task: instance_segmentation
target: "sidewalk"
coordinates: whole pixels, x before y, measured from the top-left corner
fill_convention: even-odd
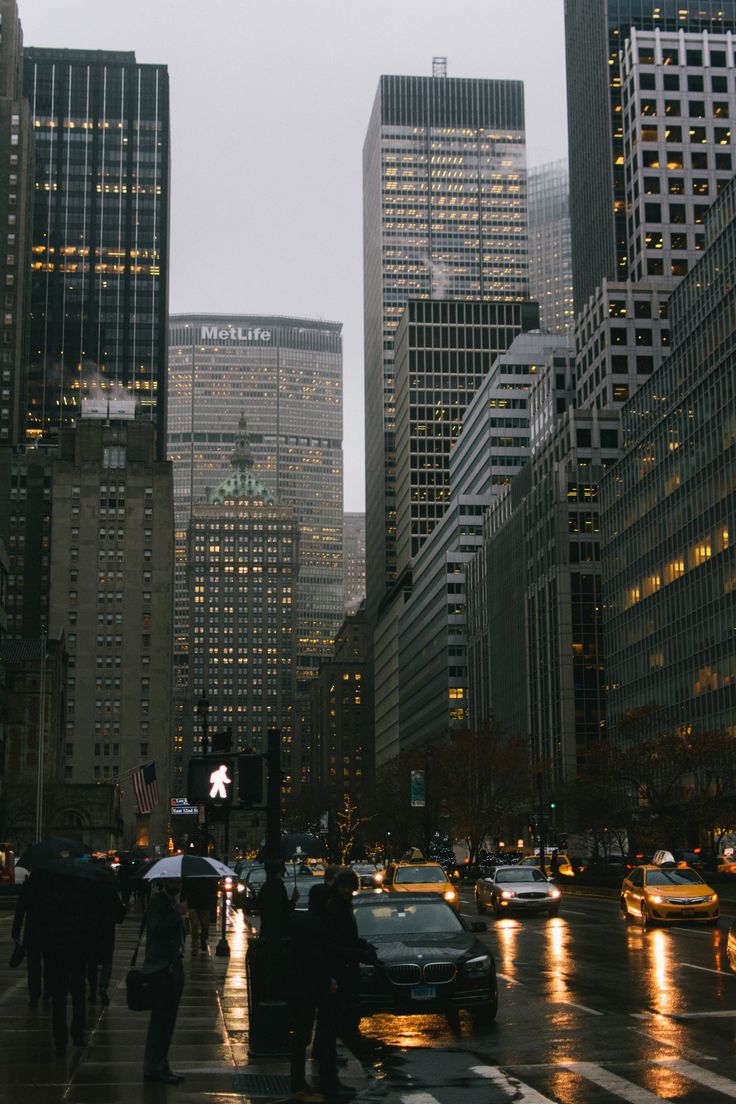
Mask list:
[[[126,1005],[124,979],[138,934],[141,916],[133,911],[118,930],[109,1008],[88,1004],[87,1045],[82,1051],[70,1049],[66,1058],[55,1057],[51,1038],[49,1006],[42,1003],[37,1010],[29,1010],[25,966],[10,970],[10,915],[0,915],[0,1024],[2,1056],[0,1063],[0,1103],[5,1104],[133,1104],[169,1099],[179,1104],[239,1104],[247,1100],[282,1099],[288,1095],[288,1059],[248,1060],[248,1015],[245,979],[246,922],[239,912],[228,934],[231,958],[215,958],[216,932],[210,931],[211,958],[185,956],[185,986],[170,1054],[171,1067],[187,1079],[178,1087],[142,1083],[142,1057],[149,1014],[129,1012]],[[351,1056],[347,1067],[341,1071],[341,1078],[355,1090],[365,1086],[365,1075],[359,1063]]]

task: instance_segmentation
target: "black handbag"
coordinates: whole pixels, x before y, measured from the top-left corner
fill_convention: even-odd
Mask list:
[[[134,1011],[152,1011],[159,1004],[166,993],[170,982],[171,972],[168,966],[154,972],[144,972],[135,966],[146,921],[145,913],[142,920],[138,939],[126,977],[126,995],[128,1009]]]

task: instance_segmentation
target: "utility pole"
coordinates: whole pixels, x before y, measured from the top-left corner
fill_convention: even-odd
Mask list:
[[[41,636],[41,645],[39,691],[39,705],[37,765],[36,812],[36,842],[42,840],[43,820],[44,774],[45,742],[46,688],[46,654],[47,648],[46,631],[44,627]]]
[[[538,770],[536,775],[538,802],[539,863],[539,867],[546,878],[546,831],[544,801],[544,780],[542,771]]]

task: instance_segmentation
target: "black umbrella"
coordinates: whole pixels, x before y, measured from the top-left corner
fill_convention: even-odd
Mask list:
[[[46,867],[50,864],[68,860],[88,854],[90,848],[81,841],[68,839],[60,837],[49,837],[30,846],[18,860],[18,865],[30,870],[36,868]]]
[[[104,863],[92,862],[83,857],[61,860],[51,860],[41,868],[45,871],[60,874],[66,877],[73,877],[98,883],[105,883],[115,886],[115,879],[112,870]]]

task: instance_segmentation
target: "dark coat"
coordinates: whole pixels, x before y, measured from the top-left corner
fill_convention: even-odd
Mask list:
[[[22,944],[28,949],[40,948],[41,944],[40,916],[37,903],[34,899],[33,886],[34,875],[30,874],[28,878],[21,884],[13,918],[11,936],[14,941]]]
[[[216,900],[218,883],[217,878],[187,878],[183,880],[180,899],[187,903],[188,907],[195,910],[211,910]]]
[[[316,912],[321,915],[323,914],[330,896],[330,891],[331,887],[325,884],[323,880],[310,888],[308,902],[308,909],[312,912]]]
[[[322,914],[326,934],[329,964],[332,975],[338,982],[348,974],[357,973],[360,962],[376,964],[376,952],[374,947],[359,936],[357,925],[351,901],[346,901],[332,888],[328,892],[324,909]]]
[[[29,880],[31,891],[29,909],[33,909],[37,917],[41,948],[48,957],[56,959],[73,959],[85,956],[91,940],[93,926],[92,883],[86,880],[38,869]]]
[[[124,920],[126,912],[117,891],[116,884],[111,877],[110,883],[93,883],[91,903],[93,911],[93,920],[91,946],[92,956],[101,961],[112,957],[115,943],[115,926]]]
[[[152,973],[173,965],[181,960],[184,942],[184,928],[177,898],[173,896],[162,886],[158,886],[152,890],[147,910],[146,925],[146,944],[144,962],[142,967],[143,973]]]
[[[326,942],[326,933],[324,925],[319,915],[313,911],[296,911],[291,914],[289,921],[291,968],[289,973],[290,995],[292,1006],[301,1007],[316,1006],[329,989],[331,977]]]

